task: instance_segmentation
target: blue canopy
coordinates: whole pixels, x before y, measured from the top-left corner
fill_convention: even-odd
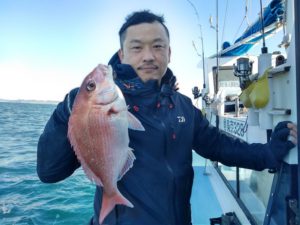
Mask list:
[[[247,29],[234,43],[235,44],[224,49],[219,53],[221,57],[224,56],[238,56],[247,53],[251,47],[252,47],[259,41],[263,38],[261,31],[262,29],[261,20],[260,18],[249,27]],[[264,22],[263,24],[265,32],[264,37],[268,36],[278,28],[278,22],[282,22],[284,18],[285,8],[285,0],[272,0],[269,4],[265,9],[263,13]]]

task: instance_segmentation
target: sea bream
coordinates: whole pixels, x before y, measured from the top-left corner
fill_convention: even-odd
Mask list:
[[[138,119],[131,114],[128,110],[123,96],[120,90],[115,84],[113,80],[113,72],[111,66],[99,65],[85,78],[75,99],[70,118],[69,120],[68,137],[87,177],[98,185],[103,187],[103,191],[102,204],[99,219],[100,225],[116,204],[122,204],[129,207],[133,207],[132,203],[123,196],[119,191],[117,187],[117,182],[133,165],[135,158],[132,149],[129,148],[129,143],[128,128],[143,131],[144,128]]]

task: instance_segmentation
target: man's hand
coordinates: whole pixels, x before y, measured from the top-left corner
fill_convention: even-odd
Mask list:
[[[287,126],[290,130],[290,142],[291,140],[293,144],[296,145],[297,145],[297,125],[296,125],[293,123],[289,122],[287,125]]]
[[[297,143],[297,127],[294,123],[287,121],[285,121],[283,122],[278,123],[273,132],[271,138],[269,145],[270,144],[271,151],[278,162],[282,161],[283,157],[287,154],[289,150],[293,148]]]

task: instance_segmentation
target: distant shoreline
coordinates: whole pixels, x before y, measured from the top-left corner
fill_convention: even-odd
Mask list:
[[[24,103],[39,104],[55,104],[55,105],[59,103],[59,101],[45,100],[26,100],[20,99],[16,100],[0,99],[0,102],[15,103]]]

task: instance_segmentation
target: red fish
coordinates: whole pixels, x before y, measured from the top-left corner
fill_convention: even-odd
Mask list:
[[[112,70],[111,66],[99,65],[85,78],[75,99],[71,115],[69,120],[68,137],[87,177],[98,185],[103,187],[103,194],[99,220],[101,224],[110,211],[114,208],[116,204],[122,204],[129,207],[133,207],[132,203],[121,194],[117,187],[117,182],[133,165],[135,157],[132,151],[128,146],[129,142],[128,128],[143,131],[144,128],[138,119],[128,112],[124,98],[120,90],[115,84],[113,80]]]

